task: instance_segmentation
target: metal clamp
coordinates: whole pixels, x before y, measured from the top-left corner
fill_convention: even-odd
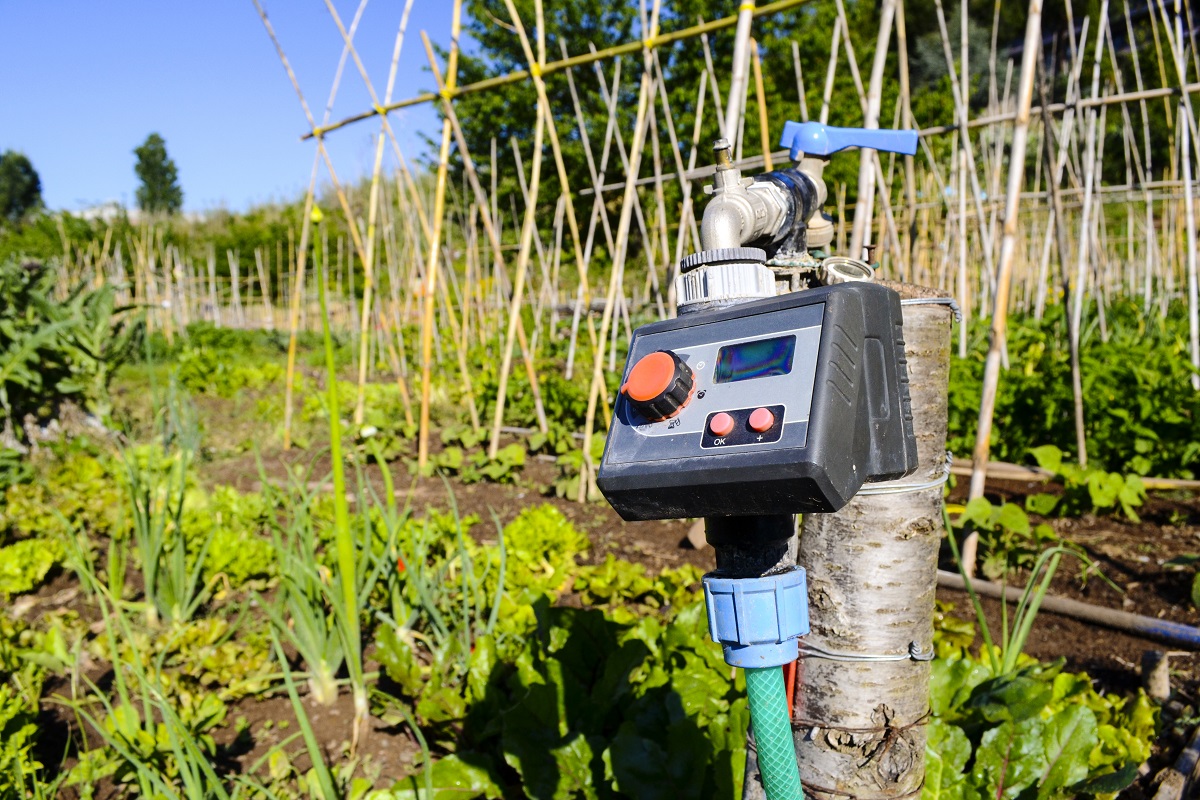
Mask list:
[[[857,492],[857,496],[900,494],[911,493],[933,488],[945,484],[951,473],[951,467],[953,458],[951,453],[947,450],[941,473],[936,477],[920,483],[888,483],[864,486]]]
[[[919,662],[928,662],[934,660],[935,652],[932,646],[927,650],[922,650],[918,642],[914,640],[909,644],[907,653],[895,654],[872,654],[848,653],[828,650],[805,642],[799,642],[799,652],[801,656],[821,658],[828,660],[847,662],[893,662],[911,660]]]
[[[954,315],[956,322],[961,322],[963,318],[961,309],[954,298],[946,297],[934,297],[930,298],[908,298],[900,300],[901,306],[912,305],[945,305],[949,306]]]

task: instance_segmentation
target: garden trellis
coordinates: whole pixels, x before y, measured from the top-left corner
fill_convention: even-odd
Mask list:
[[[429,459],[429,409],[436,379],[446,379],[473,429],[488,433],[493,457],[506,424],[513,371],[528,381],[539,429],[549,426],[543,357],[559,333],[568,339],[563,378],[589,383],[583,436],[602,429],[611,399],[608,381],[620,364],[615,352],[638,320],[671,314],[679,256],[697,248],[696,192],[711,172],[704,130],[713,124],[733,141],[743,170],[782,160],[769,133],[788,116],[812,116],[835,123],[917,127],[921,149],[914,158],[863,153],[856,204],[846,203],[846,187],[830,186],[838,252],[871,243],[883,275],[952,293],[966,322],[1017,313],[1038,317],[1065,303],[1073,351],[1089,326],[1108,336],[1106,309],[1118,296],[1136,297],[1146,315],[1164,314],[1172,302],[1185,302],[1191,311],[1189,354],[1200,365],[1194,209],[1198,140],[1193,95],[1200,90],[1195,22],[1187,4],[1110,2],[1061,31],[1040,33],[1006,53],[993,35],[987,52],[970,52],[937,3],[941,52],[954,92],[955,120],[924,126],[908,94],[880,99],[881,79],[911,82],[904,2],[885,3],[876,40],[885,47],[864,76],[856,53],[870,44],[837,0],[826,75],[804,74],[798,49],[785,39],[752,40],[756,19],[794,20],[826,0],[792,0],[728,8],[732,15],[659,29],[670,0],[644,6],[637,40],[576,52],[548,37],[539,2],[534,19],[522,19],[510,2],[503,22],[521,42],[525,65],[516,71],[461,85],[456,73],[460,4],[445,64],[425,41],[437,90],[394,101],[400,47],[415,44],[406,33],[411,1],[401,11],[391,63],[380,93],[353,42],[366,0],[347,22],[326,2],[343,51],[322,116],[299,94],[315,153],[301,225],[273,246],[194,257],[167,243],[150,223],[139,238],[76,248],[64,232],[63,286],[81,275],[126,285],[123,299],[152,305],[150,324],[169,336],[190,322],[303,331],[320,329],[316,272],[330,276],[330,324],[356,339],[355,423],[362,425],[364,388],[372,381],[397,381],[407,417],[419,426],[418,461]],[[533,85],[537,106],[534,142],[493,142],[489,152],[471,152],[456,105],[462,98],[522,82]],[[388,113],[421,103],[438,104],[443,120],[435,169],[414,170],[389,125]],[[354,186],[338,173],[323,140],[357,124],[379,125],[370,180]],[[689,109],[672,107],[664,55],[704,62]],[[372,98],[372,108],[336,121],[331,114],[342,79],[362,79]],[[830,120],[830,95],[838,73],[851,75],[862,116]],[[485,409],[477,400],[482,379],[468,352],[491,346],[500,369]],[[762,69],[791,59],[796,87],[767,97]],[[1087,460],[1078,354],[1073,361],[1079,462]],[[295,90],[300,84],[261,2],[254,3]],[[1007,359],[1002,318],[992,326],[999,368],[988,374],[993,392]],[[713,52],[743,53],[730,79],[713,68]],[[1165,162],[1151,140],[1160,104],[1169,142]],[[286,388],[284,431],[291,436],[294,352]],[[988,449],[986,432],[975,452],[980,487]],[[591,454],[585,446],[581,500],[592,482]],[[1031,45],[1042,48],[1032,70],[1020,66]],[[987,63],[976,83],[967,80],[971,63]],[[1021,138],[1027,155],[1009,171]],[[584,106],[605,108],[607,116],[585,116]],[[340,213],[341,229],[320,221]],[[330,187],[328,205],[317,197],[323,184]]]

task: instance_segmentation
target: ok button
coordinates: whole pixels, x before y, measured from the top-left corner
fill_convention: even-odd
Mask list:
[[[730,414],[723,412],[719,412],[710,419],[708,427],[710,431],[714,436],[723,437],[732,432],[736,424],[734,419]]]

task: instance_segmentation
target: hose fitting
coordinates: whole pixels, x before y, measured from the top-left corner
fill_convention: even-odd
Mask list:
[[[726,662],[732,666],[750,669],[776,667],[790,663],[798,657],[797,638],[809,632],[806,574],[804,568],[794,567],[786,571],[757,578],[724,578],[712,573],[704,576],[703,585],[711,637],[722,645]]]

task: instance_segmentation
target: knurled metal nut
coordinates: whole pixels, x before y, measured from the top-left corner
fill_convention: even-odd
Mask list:
[[[751,247],[731,247],[706,250],[691,254],[681,259],[680,266],[681,273],[685,273],[706,265],[739,262],[765,263],[767,254],[763,249]]]

